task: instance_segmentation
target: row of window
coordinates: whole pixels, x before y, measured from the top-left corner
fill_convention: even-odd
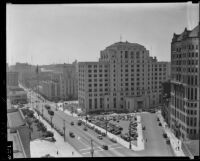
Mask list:
[[[174,48],[176,47],[172,46],[172,50],[175,51],[176,49],[176,52],[181,52],[181,50],[186,50],[187,49],[192,50],[196,50],[194,49],[198,50],[198,45],[191,44],[187,44],[187,45],[182,46],[182,48],[180,47]]]
[[[198,65],[198,60],[193,60],[195,59],[191,60],[172,60],[172,63],[170,63],[174,66],[175,65]]]
[[[198,52],[194,53],[196,52],[190,52],[192,53],[188,52],[190,53],[184,53],[176,54],[172,54],[172,58],[174,59],[178,58],[176,59],[184,58],[186,58],[189,57],[187,58],[194,57],[198,58]]]

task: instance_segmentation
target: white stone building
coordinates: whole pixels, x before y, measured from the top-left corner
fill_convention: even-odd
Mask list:
[[[170,73],[170,62],[158,62],[156,58],[149,57],[149,52],[144,46],[135,43],[131,43],[127,42],[119,42],[109,46],[104,50],[100,52],[100,57],[99,62],[79,62],[79,82],[78,91],[79,105],[85,112],[110,111],[120,112],[121,111],[132,111],[133,105],[128,110],[126,107],[126,100],[130,100],[130,97],[134,99],[131,101],[136,101],[134,108],[138,109],[141,108],[148,108],[158,106],[161,102],[161,82],[165,81],[169,79]]]

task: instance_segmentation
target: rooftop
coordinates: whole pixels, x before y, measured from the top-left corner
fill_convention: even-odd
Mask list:
[[[122,41],[118,42],[117,42],[107,47],[108,48],[118,46],[122,46],[120,45],[126,46],[139,47],[144,47],[144,46],[137,43],[131,43],[127,41],[125,42],[120,42]]]
[[[172,41],[180,41],[186,38],[200,37],[198,36],[200,36],[199,33],[199,27],[200,27],[198,24],[194,29],[190,30],[189,31],[186,27],[185,30],[180,34],[176,34],[174,33]]]
[[[19,111],[15,111],[17,112],[13,112],[7,113],[7,116],[9,125],[11,128],[21,126],[25,124],[25,123],[20,114]]]
[[[7,88],[11,91],[23,91],[25,90],[17,86],[16,87],[12,86],[13,87],[9,87]]]
[[[7,112],[7,136],[9,141],[13,141],[13,157],[16,158],[23,158],[30,157],[30,142],[29,135],[29,130],[27,126],[23,126],[25,125],[25,122],[23,118],[22,114],[19,109],[8,109]]]

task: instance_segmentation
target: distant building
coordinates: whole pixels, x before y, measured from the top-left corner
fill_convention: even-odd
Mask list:
[[[199,70],[200,57],[199,53],[200,47],[199,45],[200,41],[200,36],[199,25],[190,31],[186,28],[180,35],[174,34],[171,44],[171,103],[170,101],[171,114],[170,116],[171,120],[170,124],[176,136],[181,138],[183,140],[192,140],[199,139],[199,133],[200,121],[199,117],[200,103],[200,68]]]
[[[19,82],[25,85],[26,84],[26,80],[36,76],[36,71],[35,73],[36,69],[36,66],[31,65],[27,63],[16,63],[16,65],[11,66],[10,69],[12,71],[18,72],[19,74]]]
[[[141,109],[153,108],[160,105],[162,100],[161,93],[161,83],[169,79],[170,73],[170,62],[158,62],[155,56],[154,58],[149,56],[149,52],[144,46],[135,43],[131,43],[127,42],[120,42],[110,45],[105,50],[101,51],[100,56],[99,62],[79,62],[78,71],[79,69],[79,76],[78,93],[79,105],[85,113],[87,110],[88,112],[107,111],[114,111],[118,112],[123,111],[131,111]]]
[[[55,83],[56,83],[56,100],[77,100],[78,98],[78,82],[77,67],[77,63],[76,61],[72,64],[61,64],[45,66],[42,70],[42,74],[44,72],[49,72],[49,76],[48,80],[52,81]],[[45,96],[50,95],[52,94],[48,94],[54,90],[46,90],[50,88],[50,84],[52,84],[52,82],[44,81],[41,83],[41,87],[44,88],[43,93]]]
[[[18,86],[18,72],[7,72],[7,86]]]
[[[16,87],[9,87],[7,91],[8,93],[8,97],[10,100],[11,104],[16,104],[20,103],[23,104],[27,103],[27,94],[22,88]]]
[[[49,81],[44,81],[40,82],[40,87],[41,85],[40,92],[43,96],[49,100],[54,101],[58,101],[59,99],[59,83],[57,82],[53,82],[55,81],[47,80]]]

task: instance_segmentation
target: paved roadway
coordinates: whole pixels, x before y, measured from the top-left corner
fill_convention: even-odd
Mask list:
[[[145,150],[136,152],[130,150],[117,143],[112,143],[109,139],[104,137],[102,141],[97,138],[98,134],[97,134],[92,130],[88,129],[88,131],[84,131],[83,129],[83,125],[79,126],[75,123],[77,123],[77,118],[75,118],[66,114],[61,111],[55,111],[55,107],[53,106],[52,106],[55,113],[54,117],[53,118],[53,124],[58,127],[58,128],[63,130],[63,120],[65,120],[66,132],[66,141],[68,142],[78,151],[85,157],[89,157],[91,156],[90,152],[91,146],[91,139],[93,139],[94,151],[94,157],[125,156],[174,156],[172,150],[170,146],[166,144],[165,140],[162,135],[163,132],[162,127],[158,126],[157,118],[156,117],[155,113],[150,113],[144,112],[141,114],[142,118],[142,125],[145,125],[146,129],[143,133],[144,135],[145,141],[147,137],[147,141],[145,144]],[[109,150],[103,150],[100,146],[104,144],[105,144],[109,146]],[[49,119],[51,118],[44,107],[44,115]],[[70,131],[74,132],[75,136],[75,138],[71,138],[69,135],[69,131]],[[39,103],[39,110],[42,111],[42,104],[45,104],[43,103]],[[35,96],[35,94],[32,94],[33,101],[37,100]],[[71,121],[74,121],[75,125],[71,127]],[[52,105],[56,105],[53,103],[48,102],[50,101],[46,101],[46,103],[50,103]]]
[[[142,126],[143,124],[146,128],[147,129],[143,131],[143,135],[145,140],[147,139],[147,141],[145,144],[145,150],[137,153],[141,153],[146,156],[174,156],[174,154],[170,146],[166,144],[166,140],[164,139],[162,133],[163,135],[163,130],[161,126],[158,126],[158,123],[157,118],[155,113],[142,112],[141,114],[142,122]]]
[[[51,105],[51,107],[54,112],[54,116],[52,121],[55,126],[60,129],[63,130],[63,124],[64,126],[63,120],[65,120],[66,134],[66,141],[68,142],[78,151],[85,157],[89,157],[91,156],[90,152],[91,148],[91,138],[93,141],[94,153],[94,157],[109,157],[114,156],[118,157],[123,156],[138,156],[136,153],[131,150],[126,148],[121,145],[120,144],[111,142],[107,137],[103,137],[103,140],[100,140],[97,138],[98,134],[97,134],[92,130],[88,128],[88,132],[83,130],[84,125],[80,126],[77,125],[77,118],[67,115],[61,111],[55,111],[55,107]],[[43,113],[46,118],[50,120],[50,117],[46,109],[47,108],[43,108]],[[102,149],[101,146],[104,144],[108,145],[109,149],[107,150]],[[69,131],[74,133],[75,134],[75,138],[71,138],[69,135]],[[44,105],[44,103],[40,103],[39,104],[39,109],[42,113],[42,104]],[[37,100],[35,96],[35,94],[32,95],[32,100],[35,101]],[[71,126],[71,121],[74,121],[74,126]]]

